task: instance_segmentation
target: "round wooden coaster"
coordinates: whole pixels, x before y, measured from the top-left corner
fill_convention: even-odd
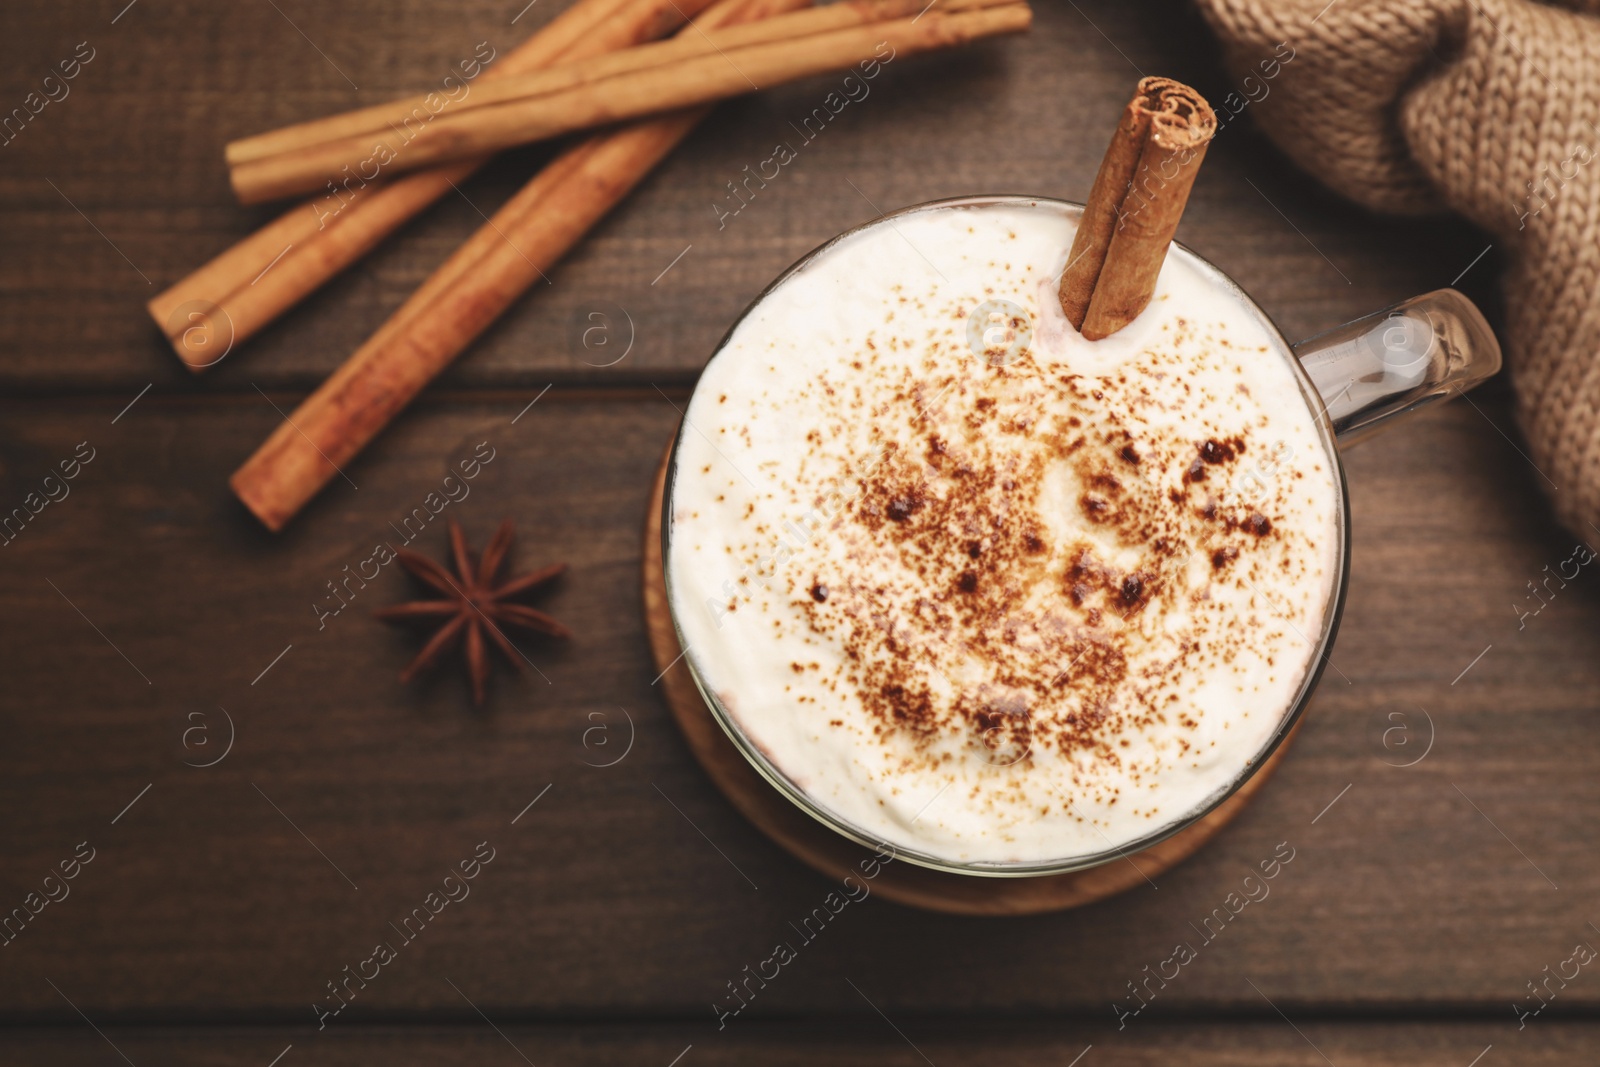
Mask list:
[[[799,859],[836,881],[854,873],[860,879],[861,862],[876,855],[813,819],[761,777],[730,740],[705,703],[686,667],[667,605],[660,532],[666,457],[656,475],[644,529],[642,588],[647,631],[665,699],[697,760],[722,792],[745,817]],[[1252,778],[1216,810],[1178,834],[1128,857],[1084,871],[1039,877],[999,878],[952,874],[897,861],[884,866],[870,884],[872,892],[903,904],[940,912],[970,915],[1025,915],[1065,909],[1094,902],[1148,882],[1188,857],[1223,829],[1263,786],[1293,739],[1294,730]]]

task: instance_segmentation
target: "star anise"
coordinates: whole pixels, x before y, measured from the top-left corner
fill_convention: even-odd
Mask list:
[[[408,549],[396,549],[396,560],[417,579],[444,594],[449,599],[413,601],[375,611],[374,618],[394,622],[434,619],[447,620],[399,676],[404,684],[435,663],[463,638],[475,705],[482,705],[490,667],[484,636],[495,643],[519,671],[526,658],[506,637],[500,626],[512,625],[562,639],[572,636],[569,629],[551,616],[521,604],[509,602],[509,598],[534,590],[560,575],[568,565],[556,563],[496,585],[497,575],[511,547],[515,529],[510,519],[504,520],[476,564],[459,525],[450,519],[449,534],[456,576],[434,561]]]

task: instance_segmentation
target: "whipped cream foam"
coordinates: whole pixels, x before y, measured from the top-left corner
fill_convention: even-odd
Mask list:
[[[689,664],[757,753],[811,803],[861,836],[940,863],[1031,867],[1106,854],[1174,826],[1214,799],[1260,758],[1312,672],[1341,555],[1341,496],[1333,461],[1280,341],[1247,303],[1178,250],[1169,256],[1150,307],[1129,327],[1102,342],[1085,342],[1063,319],[1054,293],[1077,216],[1058,203],[1021,201],[927,208],[878,222],[838,241],[767,294],[709,362],[688,408],[671,487],[667,579]]]

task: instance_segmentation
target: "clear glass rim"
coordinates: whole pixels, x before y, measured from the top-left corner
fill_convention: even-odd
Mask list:
[[[746,734],[704,680],[678,622],[681,606],[674,590],[671,561],[672,507],[680,448],[688,423],[681,421],[672,443],[665,474],[660,527],[663,577],[669,611],[686,666],[703,700],[725,733],[755,770],[802,811],[837,833],[867,848],[892,847],[896,859],[947,873],[1000,878],[1038,877],[1084,870],[1129,857],[1183,831],[1216,810],[1252,778],[1286,740],[1300,720],[1321,677],[1342,616],[1349,569],[1349,509],[1346,479],[1332,424],[1319,393],[1282,332],[1260,306],[1227,274],[1181,242],[1172,242],[1177,254],[1237,297],[1282,348],[1278,354],[1290,364],[1303,398],[1317,423],[1325,457],[1337,483],[1337,558],[1333,588],[1326,602],[1314,656],[1293,701],[1271,735],[1241,771],[1181,817],[1143,837],[1101,852],[1047,861],[1014,862],[965,862],[917,851],[872,835],[826,808],[788,779]],[[989,194],[939,199],[895,210],[844,231],[805,254],[768,284],[737,317],[716,345],[705,366],[723,355],[733,334],[756,309],[789,278],[842,241],[868,229],[913,213],[957,207],[1045,206],[1081,216],[1083,205],[1053,198],[1018,194]]]

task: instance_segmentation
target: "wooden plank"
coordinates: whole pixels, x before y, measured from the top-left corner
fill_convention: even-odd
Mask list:
[[[1278,1018],[1233,1024],[1150,1025],[1116,1033],[1087,1023],[985,1022],[973,1024],[897,1016],[891,1026],[861,1005],[864,1020],[808,1023],[754,1023],[717,1033],[713,1026],[633,1024],[609,1027],[487,1025],[477,1017],[457,1027],[349,1028],[315,1035],[282,1028],[231,1028],[107,1030],[104,1039],[85,1027],[0,1034],[0,1048],[19,1062],[60,1067],[118,1062],[107,1038],[133,1062],[216,1067],[264,1067],[279,1053],[283,1067],[292,1063],[318,1067],[378,1063],[408,1065],[558,1063],[569,1064],[849,1064],[921,1067],[928,1063],[986,1063],[1004,1067],[1065,1066],[1073,1063],[1141,1067],[1179,1062],[1200,1067],[1327,1067],[1465,1067],[1472,1063],[1512,1062],[1535,1065],[1593,1062],[1600,1036],[1594,1023],[1546,1021],[1520,1032],[1503,1024],[1440,1022],[1399,1024],[1301,1021],[1297,1029]]]
[[[480,39],[507,48],[555,9],[537,5],[512,27],[503,3],[324,8],[302,2],[212,8],[196,2],[136,5],[113,26],[99,5],[30,5],[8,17],[8,42],[22,57],[0,72],[0,101],[21,100],[49,65],[87,37],[98,52],[61,103],[49,105],[5,151],[0,183],[0,335],[9,341],[0,384],[12,392],[136,388],[155,380],[160,391],[312,387],[347,355],[545,158],[539,149],[514,152],[195,384],[176,362],[141,309],[143,301],[273,215],[232,204],[220,160],[224,139],[412,90],[439,77]],[[1040,4],[1029,36],[889,64],[864,97],[804,135],[798,129],[841,79],[821,77],[726,104],[542,286],[493,329],[443,384],[464,387],[590,382],[687,382],[743,307],[785,266],[832,235],[894,207],[973,192],[1020,192],[1085,197],[1111,125],[1140,71],[1187,77],[1220,101],[1233,88],[1194,12],[1149,19],[1129,4]],[[1265,144],[1245,114],[1221,131],[1179,237],[1232,272],[1295,339],[1413,294],[1450,283],[1488,243],[1460,222],[1377,219],[1319,190]],[[781,140],[798,153],[771,181],[751,181],[742,210],[728,189],[770,158]],[[610,346],[585,348],[582,339],[596,312],[608,317]],[[1492,255],[1465,279],[1474,286],[1492,278]]]
[[[4,950],[0,1002],[14,1018],[72,1020],[51,982],[96,1021],[217,1021],[262,1016],[310,1025],[327,989],[485,840],[497,857],[349,1006],[339,1024],[462,1011],[448,975],[491,1017],[699,1016],[828,892],[828,885],[744,824],[697,770],[655,697],[637,602],[638,531],[654,465],[678,415],[656,392],[602,399],[555,389],[527,410],[533,391],[429,400],[381,440],[280,539],[264,534],[226,494],[225,475],[280,417],[262,395],[196,400],[147,396],[112,423],[130,395],[0,404],[0,452],[8,507],[86,439],[97,454],[0,555],[0,649],[5,649],[0,798],[8,829],[0,902],[15,907],[83,840],[97,851],[62,902],[49,905]],[[1523,627],[1509,605],[1570,554],[1571,542],[1546,520],[1530,466],[1488,421],[1510,428],[1503,394],[1424,415],[1349,454],[1356,547],[1344,630],[1299,742],[1255,806],[1202,853],[1147,888],[1080,912],[1000,923],[930,916],[869,899],[813,944],[751,1014],[861,1011],[846,975],[889,1014],[1069,1012],[1100,1020],[1182,940],[1201,944],[1200,957],[1158,993],[1141,1022],[1194,1011],[1259,1011],[1252,981],[1284,1011],[1480,1010],[1508,1018],[1525,985],[1588,939],[1600,868],[1592,850],[1600,735],[1594,708],[1600,670],[1587,638],[1600,623],[1600,599],[1586,570]],[[473,713],[456,671],[409,691],[392,679],[417,642],[363,617],[411,590],[390,567],[320,631],[312,604],[399,521],[485,440],[496,452],[452,514],[480,541],[503,514],[521,523],[520,567],[566,558],[574,570],[543,604],[579,634],[569,648],[523,645],[548,680],[497,675],[490,708]],[[1297,851],[1271,891],[1207,944],[1195,929],[1281,841]],[[213,768],[189,728],[223,740],[222,707],[238,727],[235,748]],[[1600,986],[1577,979],[1561,1005],[1596,1010]],[[1391,713],[1407,716],[1413,747],[1382,746]],[[1418,706],[1432,717],[1434,745],[1415,767],[1397,768],[1425,745]],[[439,555],[444,534],[434,522],[418,546]]]

